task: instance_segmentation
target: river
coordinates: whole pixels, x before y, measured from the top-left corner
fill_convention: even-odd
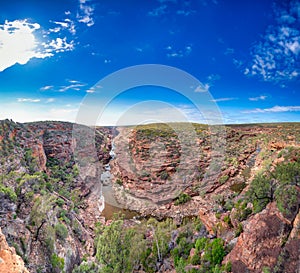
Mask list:
[[[119,213],[123,214],[125,219],[132,219],[133,217],[138,216],[138,213],[127,209],[122,208],[122,207],[117,201],[115,198],[113,191],[114,191],[112,187],[112,175],[110,172],[111,168],[110,165],[110,161],[115,159],[115,146],[113,142],[112,143],[112,147],[110,152],[109,153],[111,158],[108,164],[104,165],[104,169],[101,174],[102,192],[101,190],[102,196],[101,194],[100,200],[104,200],[104,204],[102,201],[103,206],[99,206],[99,209],[102,210],[102,211],[101,215],[105,217],[107,221],[108,220],[113,218],[114,214]]]

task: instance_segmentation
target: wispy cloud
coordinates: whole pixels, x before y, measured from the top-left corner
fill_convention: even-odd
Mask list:
[[[261,95],[257,97],[250,97],[249,100],[251,101],[255,101],[264,100],[268,97],[264,95]]]
[[[179,58],[190,55],[190,54],[192,51],[192,45],[186,45],[184,48],[180,49],[176,49],[172,46],[170,45],[166,47],[167,53],[167,57],[170,58]]]
[[[263,80],[277,83],[294,79],[300,75],[299,63],[300,51],[300,33],[299,28],[300,12],[299,14],[300,5],[300,1],[290,1],[287,9],[276,7],[275,12],[277,21],[277,25],[272,25],[268,27],[261,41],[257,42],[253,47],[251,52],[252,60],[244,69],[244,75],[257,76]]]
[[[207,76],[207,82],[205,83],[201,83],[201,85],[197,86],[194,90],[194,92],[198,93],[205,92],[209,92],[210,88],[215,85],[213,84],[221,78],[220,75],[216,74],[209,74],[211,75]]]
[[[41,91],[45,91],[49,90],[59,92],[65,92],[69,90],[73,90],[78,91],[80,90],[87,85],[87,84],[77,80],[71,79],[67,79],[66,82],[68,84],[58,86],[48,85],[44,86],[40,88]],[[51,100],[48,102],[52,102]]]
[[[210,74],[207,78],[208,84],[211,86],[213,86],[215,82],[221,79],[221,76],[218,74]]]
[[[179,9],[181,10],[177,10],[176,13],[177,15],[188,16],[192,14],[196,13],[196,10],[189,10]]]
[[[69,90],[72,90],[77,91],[82,90],[80,89],[88,84],[84,83],[83,83],[79,81],[75,80],[68,80],[68,85],[60,86],[58,90],[60,92],[65,92]]]
[[[53,88],[55,86],[49,85],[48,85],[41,87],[40,90],[43,91],[49,90]]]
[[[241,111],[244,113],[272,113],[289,112],[296,112],[300,111],[300,106],[273,106],[275,107],[267,108],[256,108],[252,110]]]
[[[42,99],[32,98],[19,98],[18,97],[17,102],[22,103],[51,103],[55,101],[55,98]]]
[[[226,98],[221,98],[210,100],[213,102],[220,102],[229,101],[236,100],[239,98],[232,97],[228,97]]]
[[[48,98],[46,101],[46,103],[51,103],[55,101],[55,98]]]
[[[51,32],[57,33],[63,30],[67,30],[68,31],[73,35],[77,34],[76,33],[76,29],[74,21],[68,18],[67,18],[62,21],[53,21],[53,22],[56,26],[54,28],[50,28],[48,32],[49,33],[53,33]]]
[[[206,84],[202,84],[197,86],[194,90],[194,92],[198,93],[207,92],[209,91],[210,86],[207,82]]]
[[[33,103],[37,103],[41,101],[40,99],[25,98],[18,98],[17,101],[20,102],[26,102]]]
[[[162,5],[156,8],[151,11],[148,12],[148,15],[151,16],[157,17],[162,15],[166,14],[167,10],[166,12],[167,8],[167,5],[163,4],[165,5]]]
[[[86,24],[89,28],[90,27],[94,25],[94,20],[93,16],[94,12],[94,8],[93,6],[88,4],[89,1],[87,0],[79,0],[79,10],[77,16],[77,18],[78,22]]]
[[[148,12],[148,16],[158,17],[166,14],[170,14],[178,16],[188,16],[196,13],[197,11],[191,7],[191,5],[190,1],[178,1],[178,3],[177,4],[177,0],[159,0],[157,1],[161,4],[159,6],[155,8]]]
[[[235,50],[232,48],[226,48],[225,52],[223,53],[226,55],[230,55],[234,54]]]

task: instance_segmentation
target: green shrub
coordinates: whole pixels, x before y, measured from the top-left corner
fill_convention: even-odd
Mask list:
[[[67,237],[68,235],[68,231],[65,225],[61,223],[57,223],[59,224],[55,225],[55,232],[58,238],[64,241]]]
[[[220,177],[219,182],[219,184],[224,184],[229,178],[229,176],[227,175],[223,175],[225,176]]]
[[[277,206],[281,213],[286,216],[293,216],[293,214],[297,212],[298,206],[298,196],[299,194],[295,186],[289,185],[281,187],[279,187],[275,193]]]
[[[118,178],[116,181],[117,184],[121,186],[123,185],[123,181],[122,180]]]
[[[163,180],[167,180],[169,178],[169,174],[165,171],[162,171],[160,175],[160,178]]]
[[[238,237],[243,231],[243,227],[241,223],[239,223],[238,226],[235,231],[235,237]]]
[[[206,243],[205,249],[204,260],[206,260],[210,262],[210,265],[214,267],[216,265],[221,263],[225,255],[225,252],[223,240],[221,238],[217,238],[207,244]]]
[[[191,200],[191,198],[188,194],[184,193],[181,193],[177,198],[175,201],[174,205],[177,205],[175,206],[182,204],[183,204]]]
[[[52,267],[56,270],[59,270],[61,272],[63,271],[65,262],[64,259],[64,258],[59,257],[57,254],[53,253],[51,257],[51,263]]]
[[[56,201],[56,204],[60,207],[62,207],[65,203],[63,199],[62,198],[58,198]]]
[[[11,201],[16,202],[17,200],[17,196],[15,192],[12,188],[8,187],[6,187],[0,183],[0,192],[4,193],[6,195],[10,198]]]

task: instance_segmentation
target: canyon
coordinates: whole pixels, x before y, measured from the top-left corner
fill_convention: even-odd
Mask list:
[[[210,126],[199,124],[151,124],[135,126],[91,128],[66,122],[47,121],[21,124],[10,120],[3,120],[0,127],[1,160],[0,209],[0,272],[73,272],[83,261],[94,262],[96,253],[95,241],[98,225],[109,226],[113,220],[112,212],[122,212],[126,215],[124,221],[126,227],[134,226],[150,217],[163,221],[170,218],[175,222],[174,232],[191,219],[197,218],[203,225],[202,236],[206,238],[221,238],[227,248],[223,263],[231,262],[231,272],[261,272],[268,269],[277,272],[299,272],[300,268],[300,198],[297,194],[291,213],[283,213],[275,197],[259,211],[255,211],[255,202],[245,198],[258,174],[276,171],[276,166],[287,163],[298,163],[300,152],[300,124],[292,123]],[[175,267],[171,259],[166,269],[167,258],[164,265],[160,265],[160,272],[175,272]],[[105,187],[100,175],[107,171],[112,175]],[[295,182],[295,190],[300,192],[299,183]]]

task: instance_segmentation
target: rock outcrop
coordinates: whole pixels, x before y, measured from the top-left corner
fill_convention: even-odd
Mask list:
[[[6,239],[2,232],[1,227],[0,228],[0,273],[29,273],[24,264],[24,262],[21,257],[17,255],[15,249],[7,244]]]
[[[232,265],[232,272],[241,273],[248,272],[259,273],[265,267],[273,269],[278,264],[280,255],[285,252],[291,252],[291,247],[297,252],[292,255],[297,256],[296,261],[299,261],[299,256],[294,254],[299,253],[300,249],[299,245],[295,248],[296,241],[292,240],[286,244],[288,238],[293,227],[290,221],[284,218],[278,209],[275,202],[268,205],[263,211],[251,217],[248,221],[244,223],[243,232],[239,237],[236,244],[225,260],[225,262],[231,261]],[[284,270],[280,272],[298,272],[296,271]],[[291,258],[290,262],[294,262],[295,258],[288,256]]]

